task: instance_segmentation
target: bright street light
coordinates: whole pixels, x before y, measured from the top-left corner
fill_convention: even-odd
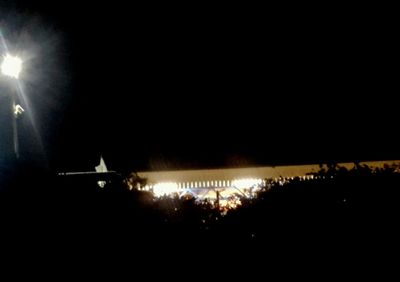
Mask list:
[[[1,65],[1,71],[4,75],[18,79],[20,73],[22,69],[22,61],[19,57],[13,56],[9,54],[6,54],[3,59],[3,61]]]
[[[20,73],[22,69],[22,61],[19,57],[10,55],[11,54],[6,54],[3,58],[0,68],[3,75],[16,79],[18,79]],[[11,95],[12,110],[13,118],[12,122],[13,132],[13,140],[14,152],[17,159],[19,158],[19,151],[18,132],[17,117],[23,113],[24,109],[20,105],[16,104],[16,99],[15,95]]]

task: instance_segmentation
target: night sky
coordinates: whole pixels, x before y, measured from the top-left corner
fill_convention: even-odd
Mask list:
[[[258,165],[399,158],[396,143],[398,112],[393,94],[398,94],[398,74],[392,70],[396,63],[394,38],[390,29],[391,23],[359,20],[360,9],[347,9],[344,14],[330,13],[323,9],[318,14],[304,7],[248,7],[222,5],[207,6],[162,4],[133,5],[125,1],[109,1],[103,4],[87,1],[4,1],[0,6],[0,22],[10,35],[12,29],[29,30],[40,51],[35,66],[28,70],[41,73],[40,87],[26,87],[33,90],[30,97],[42,145],[28,137],[33,133],[28,121],[24,133],[27,159],[43,154],[50,166],[57,170],[90,170],[97,164],[101,153],[110,169],[163,169]]]

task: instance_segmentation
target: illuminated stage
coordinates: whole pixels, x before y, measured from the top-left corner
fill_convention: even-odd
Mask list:
[[[216,169],[193,170],[157,171],[138,172],[137,175],[141,178],[145,179],[147,184],[139,189],[153,192],[155,196],[159,197],[166,196],[192,196],[201,199],[215,200],[218,196],[221,201],[227,201],[238,196],[252,197],[262,187],[268,186],[268,181],[280,182],[283,183],[297,177],[301,180],[311,179],[318,172],[323,168],[328,168],[315,163],[310,165],[275,166],[236,168]],[[386,166],[400,166],[400,160],[389,160],[383,161],[360,162],[359,165],[366,165],[371,168],[382,168]],[[348,169],[354,168],[355,163],[339,163],[338,166]]]

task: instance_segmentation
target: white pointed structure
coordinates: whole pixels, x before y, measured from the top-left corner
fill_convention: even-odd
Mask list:
[[[96,172],[102,173],[107,172],[108,172],[107,167],[102,156],[100,156],[100,161],[99,165],[95,167]],[[106,185],[106,181],[98,181],[97,184],[102,188]]]
[[[107,167],[102,156],[100,156],[100,161],[99,165],[95,167],[96,172],[108,172]]]

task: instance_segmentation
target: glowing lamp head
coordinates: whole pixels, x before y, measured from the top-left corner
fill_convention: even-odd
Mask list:
[[[4,56],[3,61],[1,64],[1,71],[4,75],[18,79],[20,73],[22,69],[22,60],[18,57],[8,54]]]

